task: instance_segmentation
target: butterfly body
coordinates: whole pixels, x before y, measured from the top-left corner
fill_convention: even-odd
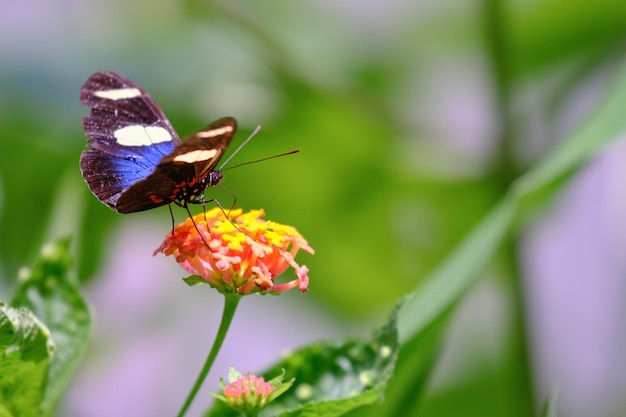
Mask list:
[[[86,136],[90,138],[87,144],[90,148],[81,154],[80,165],[83,177],[94,195],[102,202],[120,213],[138,212],[173,203],[186,207],[190,204],[202,202],[206,188],[219,184],[223,175],[215,168],[235,134],[237,126],[236,119],[228,117],[220,119],[181,141],[168,120],[152,98],[135,83],[116,73],[103,71],[93,74],[82,87],[80,95],[81,103],[91,108],[91,114],[82,119]]]

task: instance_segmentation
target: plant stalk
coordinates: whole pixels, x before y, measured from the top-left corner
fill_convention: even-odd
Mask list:
[[[187,411],[207,376],[220,350],[233,318],[241,296],[237,294],[225,294],[225,302],[221,322],[212,347],[206,360],[183,406],[178,414],[178,417],[183,417]]]

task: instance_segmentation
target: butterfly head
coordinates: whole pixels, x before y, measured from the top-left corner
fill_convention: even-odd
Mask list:
[[[206,180],[206,187],[209,187],[216,186],[220,183],[223,178],[223,174],[219,171],[215,170],[217,171],[212,171],[207,175]]]
[[[172,196],[169,200],[173,200],[178,205],[183,207],[188,204],[202,203],[204,200],[203,196],[208,187],[217,186],[223,178],[223,174],[218,171],[211,171],[199,181],[185,182],[181,182],[174,188]]]

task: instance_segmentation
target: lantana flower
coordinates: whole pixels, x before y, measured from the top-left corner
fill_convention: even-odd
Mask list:
[[[256,416],[260,410],[286,391],[293,385],[295,378],[284,382],[285,371],[271,380],[267,381],[261,376],[249,373],[244,375],[237,371],[231,366],[229,372],[227,385],[222,378],[220,382],[222,388],[222,392],[218,394],[214,392],[212,395],[247,416]]]
[[[270,395],[276,388],[269,383],[265,381],[263,377],[257,376],[253,374],[247,374],[227,385],[223,389],[223,394],[231,405],[239,405],[241,406],[250,403],[259,408],[265,405]]]
[[[265,215],[264,210],[254,210],[244,213],[239,209],[230,211],[227,219],[223,210],[217,207],[188,219],[174,228],[155,252],[173,256],[184,270],[201,278],[222,293],[233,293],[243,295],[257,292],[266,293],[280,293],[296,287],[302,292],[306,292],[309,284],[308,269],[305,265],[299,265],[295,260],[295,255],[301,249],[313,255],[314,251],[300,233],[293,227],[262,219]],[[290,267],[294,268],[297,278],[286,283],[278,283],[274,280]]]
[[[212,366],[223,343],[242,295],[257,293],[271,293],[278,294],[297,287],[301,292],[306,292],[309,284],[308,269],[305,265],[299,265],[295,260],[296,253],[301,249],[313,255],[314,251],[300,233],[293,227],[262,219],[265,214],[262,209],[243,213],[241,209],[228,211],[228,216],[220,206],[204,213],[188,218],[171,231],[154,254],[162,253],[168,256],[174,256],[179,265],[194,276],[184,279],[188,284],[192,285],[199,282],[206,282],[224,294],[225,302],[221,321],[213,345],[201,370],[178,416],[183,416],[189,408]],[[258,379],[247,378],[249,384],[259,383],[259,393],[268,393],[270,399],[282,393],[270,390]],[[294,269],[296,278],[287,282],[278,283],[275,279],[290,267]],[[258,398],[247,397],[247,403]],[[252,410],[250,415],[257,415]]]

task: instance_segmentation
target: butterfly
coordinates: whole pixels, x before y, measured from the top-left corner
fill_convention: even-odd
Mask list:
[[[182,142],[170,123],[156,103],[144,90],[132,81],[115,72],[101,71],[90,76],[80,90],[80,103],[91,108],[90,115],[83,117],[83,125],[90,149],[83,151],[80,158],[80,167],[83,177],[92,193],[103,203],[120,213],[138,212],[174,203],[187,209],[190,203],[204,203],[204,193],[208,187],[217,186],[223,178],[222,173],[215,168],[235,135],[237,123],[233,117],[226,117],[209,124],[206,128],[192,134]]]

